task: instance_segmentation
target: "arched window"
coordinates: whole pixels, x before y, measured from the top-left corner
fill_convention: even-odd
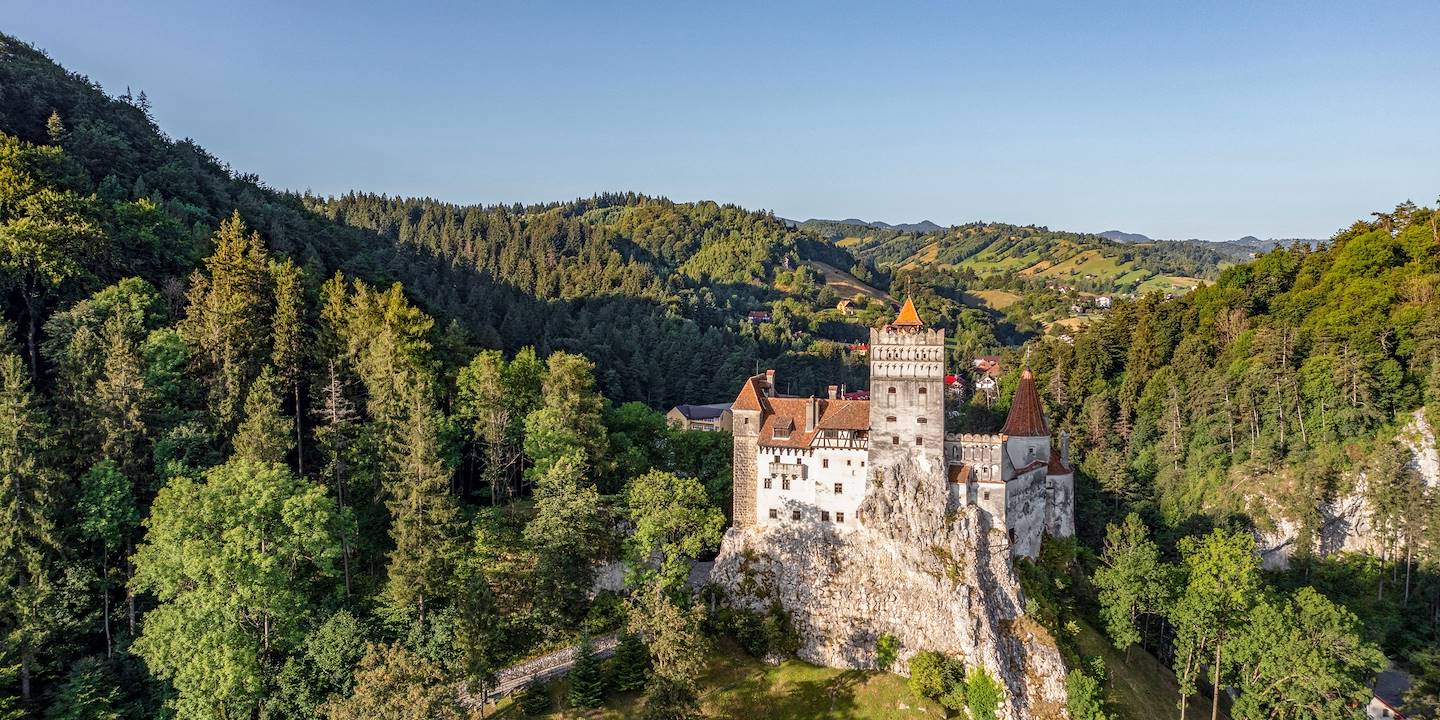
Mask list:
[[[923,386],[921,386],[918,390],[919,395],[923,395],[927,394],[927,388]]]

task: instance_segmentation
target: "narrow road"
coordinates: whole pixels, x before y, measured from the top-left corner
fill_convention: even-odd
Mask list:
[[[477,709],[488,703],[496,701],[526,687],[534,680],[547,681],[567,674],[577,659],[579,645],[572,645],[501,670],[496,676],[494,685],[486,690],[483,698],[473,694],[467,684],[461,683],[458,690],[461,704],[468,708]],[[606,659],[613,654],[618,644],[618,633],[613,633],[592,639],[596,658]]]

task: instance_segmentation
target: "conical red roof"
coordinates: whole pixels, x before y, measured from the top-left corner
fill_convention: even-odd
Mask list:
[[[924,323],[920,318],[911,299],[907,297],[899,314],[895,320],[891,325],[895,327],[899,327],[918,328],[923,327]]]
[[[1011,436],[1024,436],[1031,437],[1048,436],[1049,432],[1042,404],[1036,389],[1032,372],[1027,367],[1022,372],[1019,386],[1014,396],[1002,433]]]

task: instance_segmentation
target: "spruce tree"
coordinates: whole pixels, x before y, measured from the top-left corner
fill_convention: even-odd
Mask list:
[[[392,609],[411,613],[423,625],[428,604],[451,588],[459,546],[461,519],[458,505],[451,493],[451,473],[442,456],[439,437],[427,383],[411,382],[406,389],[408,412],[390,445],[385,491],[389,499],[386,504],[392,519],[390,533],[393,546],[389,559],[385,598]]]
[[[278,392],[276,376],[267,366],[252,384],[245,399],[245,416],[234,438],[234,457],[267,464],[283,464],[289,452],[294,448],[293,420],[281,414],[281,399]]]
[[[55,496],[61,475],[48,465],[45,455],[51,445],[47,423],[34,399],[24,361],[15,353],[0,354],[0,509],[0,619],[0,647],[6,648],[8,657],[17,659],[21,697],[28,702],[38,659],[54,629],[45,612],[55,593],[52,584],[53,567],[61,547],[55,524]]]
[[[531,717],[540,716],[551,708],[551,698],[547,688],[542,682],[536,680],[527,685],[520,695],[517,702],[525,715]]]
[[[613,661],[614,673],[614,683],[617,690],[624,692],[638,691],[643,689],[649,676],[649,664],[648,651],[641,637],[634,633],[623,633],[620,638]]]
[[[580,709],[591,709],[599,706],[604,698],[604,678],[600,661],[595,655],[593,642],[587,634],[582,639],[578,649],[575,661],[569,674],[569,685],[568,702],[570,707]]]

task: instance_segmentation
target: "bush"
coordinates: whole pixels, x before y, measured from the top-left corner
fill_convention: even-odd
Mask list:
[[[1003,696],[1003,689],[997,681],[988,674],[984,668],[976,668],[969,676],[966,683],[967,687],[968,706],[972,720],[996,720],[998,708]]]
[[[936,699],[946,692],[946,658],[936,651],[921,651],[913,656],[910,661],[910,674],[908,685],[912,693],[919,697]]]
[[[1067,709],[1072,720],[1109,720],[1109,716],[1104,709],[1103,694],[1099,680],[1083,670],[1077,669],[1070,672],[1066,677],[1067,700]]]
[[[787,657],[794,655],[799,650],[800,640],[788,614],[776,603],[764,615],[736,609],[724,609],[719,615],[716,622],[720,630],[729,634],[752,656],[761,659],[776,655]]]
[[[877,639],[875,651],[877,668],[883,671],[889,671],[897,658],[899,647],[899,641],[894,635],[886,633],[882,635]]]
[[[543,714],[551,708],[551,699],[548,691],[544,684],[537,680],[530,683],[519,696],[517,703],[522,711],[527,716],[538,716]]]

